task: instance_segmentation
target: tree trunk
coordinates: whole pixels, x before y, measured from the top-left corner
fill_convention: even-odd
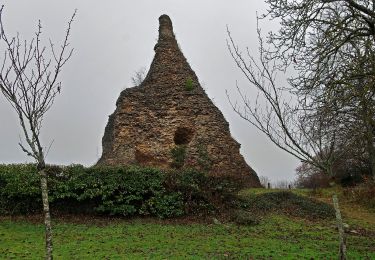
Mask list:
[[[365,96],[365,90],[362,89],[364,88],[360,88],[360,94],[359,92],[361,98],[360,102],[361,108],[361,121],[362,119],[364,125],[363,127],[365,131],[364,135],[365,143],[366,141],[367,150],[369,158],[369,164],[372,175],[372,177],[375,181],[375,157],[374,134],[374,128],[375,124],[374,119],[374,113],[373,109],[372,104]]]
[[[375,182],[375,156],[371,156],[370,160],[371,164],[371,170],[373,179]]]
[[[369,116],[368,114],[367,119],[365,122],[366,135],[367,150],[369,158],[370,169],[372,174],[373,179],[375,180],[375,153],[374,140],[374,136],[373,132],[374,130],[372,126],[373,126],[373,122],[370,118],[370,114]]]
[[[52,253],[53,249],[52,240],[52,232],[51,221],[49,205],[48,192],[47,179],[47,175],[45,170],[45,166],[43,168],[39,170],[40,179],[41,183],[41,187],[43,206],[44,215],[45,233],[45,248],[46,252],[45,259],[50,260],[54,259],[53,258]]]
[[[336,215],[337,227],[338,227],[340,244],[339,249],[339,259],[342,260],[346,260],[346,246],[344,230],[343,223],[339,207],[337,195],[335,193],[332,198]]]

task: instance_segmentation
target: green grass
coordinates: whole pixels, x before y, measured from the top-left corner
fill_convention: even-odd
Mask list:
[[[304,196],[308,196],[311,191],[312,190],[306,189],[293,189],[289,190],[285,189],[274,189],[256,188],[252,188],[250,189],[245,189],[240,191],[239,194],[240,197],[251,197],[268,193],[273,192],[277,192],[290,191],[297,195]]]
[[[272,212],[261,217],[260,224],[248,226],[230,223],[216,224],[209,224],[195,223],[184,224],[180,221],[138,220],[95,220],[89,221],[79,220],[79,224],[71,221],[55,220],[53,227],[54,233],[54,259],[252,259],[312,259],[337,259],[338,254],[338,235],[333,219],[325,219],[309,220]],[[44,229],[42,224],[35,224],[35,218],[31,223],[30,218],[12,221],[6,218],[0,218],[0,259],[42,259],[44,251]],[[375,259],[375,226],[370,224],[375,215],[362,208],[353,208],[343,200],[344,221],[350,224],[350,229],[358,230],[357,234],[347,232],[348,259]],[[253,189],[240,192],[242,197],[250,197],[267,193],[266,189]],[[309,196],[310,192],[306,190],[294,191],[299,195]],[[353,209],[360,210],[361,214],[353,214]]]
[[[241,201],[239,206],[251,212],[254,212],[258,214],[266,214],[272,212],[280,214],[287,215],[309,219],[315,219],[319,218],[324,219],[333,219],[335,215],[333,207],[324,202],[319,201],[319,200],[302,195],[302,196],[287,190],[278,191],[270,190],[267,192],[256,192],[253,194],[246,195],[241,195]]]
[[[233,224],[210,225],[204,224],[166,224],[141,221],[121,221],[102,226],[57,222],[54,226],[55,259],[124,259],[142,259],[146,258],[159,259],[205,259],[210,258],[219,259],[233,258],[231,259],[246,258],[266,259],[270,257],[288,259],[313,258],[317,259],[326,258],[330,259],[337,258],[338,239],[333,222],[308,222],[304,220],[272,215],[263,220],[260,225],[252,226],[237,226]],[[13,222],[3,219],[0,223],[0,258],[9,259],[39,259],[43,257],[43,225],[26,222]],[[348,256],[353,259],[375,259],[374,238],[362,236],[348,236]]]

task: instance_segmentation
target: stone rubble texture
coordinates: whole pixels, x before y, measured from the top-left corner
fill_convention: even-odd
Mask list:
[[[102,141],[103,153],[97,164],[102,165],[137,165],[158,167],[164,169],[170,169],[174,167],[174,158],[171,151],[177,147],[182,147],[186,152],[185,159],[181,168],[189,168],[193,167],[206,170],[212,176],[228,177],[238,180],[246,187],[259,187],[260,183],[257,174],[246,163],[239,151],[240,145],[231,136],[228,123],[219,109],[214,105],[200,85],[197,77],[182,53],[175,38],[170,18],[166,15],[162,15],[159,19],[159,39],[154,48],[155,56],[148,72],[143,82],[138,86],[126,89],[122,91],[116,103],[116,110],[109,118]]]

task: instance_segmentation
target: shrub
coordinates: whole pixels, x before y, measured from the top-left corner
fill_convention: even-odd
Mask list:
[[[227,194],[237,190],[236,185],[229,180],[210,177],[203,173],[193,169],[168,172],[153,168],[144,168],[132,166],[127,167],[123,166],[113,167],[106,166],[86,168],[80,165],[74,165],[66,167],[49,166],[47,170],[49,185],[50,204],[53,212],[62,213],[96,214],[130,216],[140,215],[144,216],[148,215],[163,218],[180,216],[186,214],[209,213],[224,205]],[[39,178],[35,165],[30,164],[24,165],[0,165],[0,214],[25,214],[41,212],[42,208]]]
[[[171,154],[173,161],[171,166],[177,169],[181,168],[184,165],[186,156],[186,146],[184,145],[178,145],[171,149]]]
[[[296,186],[300,188],[309,188],[314,189],[321,188],[325,188],[329,187],[332,182],[339,184],[344,187],[354,186],[361,183],[365,180],[368,175],[372,175],[369,166],[365,162],[368,160],[364,158],[360,159],[363,154],[359,155],[354,154],[349,150],[337,157],[333,165],[333,176],[329,176],[321,170],[305,162],[300,165],[296,168],[297,179],[296,182]]]
[[[199,211],[209,211],[213,209],[211,203],[210,204],[211,197],[208,193],[209,188],[207,187],[208,179],[209,179],[205,174],[194,169],[184,169],[180,171],[173,171],[168,173],[166,183],[167,189],[176,192],[180,192],[183,199],[185,203],[184,207],[186,212],[192,213],[196,213]]]
[[[190,78],[189,77],[186,81],[185,88],[187,91],[191,91],[193,90],[195,86],[193,80]]]
[[[165,175],[162,171],[151,168],[127,167],[97,167],[85,168],[79,165],[75,165],[62,168],[48,168],[49,190],[51,207],[54,211],[78,213],[90,213],[129,216],[138,215],[155,215],[161,217],[180,216],[183,209],[181,199],[178,194],[171,194],[164,188]],[[35,166],[31,165],[15,165],[7,166],[1,165],[0,170],[0,212],[7,214],[33,213],[41,210],[39,179]]]
[[[184,205],[182,195],[179,191],[175,193],[167,194],[159,194],[161,195],[155,197],[148,202],[148,206],[151,212],[152,213],[160,218],[168,218],[182,215],[185,213],[183,209],[184,209]]]
[[[181,194],[185,203],[185,211],[189,213],[211,213],[223,209],[228,208],[232,206],[232,200],[237,199],[234,195],[240,188],[239,182],[228,177],[216,177],[210,176],[203,172],[193,169],[182,169],[184,170],[168,172],[166,183],[167,190],[177,192],[181,192]]]
[[[370,209],[375,210],[375,182],[373,181],[368,180],[363,183],[352,188],[348,188],[344,190],[344,196],[345,196],[350,200],[354,202],[358,203]]]
[[[310,219],[321,218],[333,218],[335,215],[334,209],[330,205],[304,196],[300,196],[288,191],[283,191],[279,192],[270,192],[257,195],[245,198],[241,201],[239,206],[245,209],[255,212],[265,213],[270,212],[276,212],[294,216],[306,218]]]
[[[31,213],[39,211],[42,209],[40,182],[36,167],[35,165],[27,164],[21,164],[19,165],[0,165],[0,214],[10,213]]]
[[[325,188],[330,187],[330,182],[332,182],[332,179],[326,174],[322,172],[318,169],[316,167],[312,166],[307,163],[302,163],[301,165],[297,167],[296,171],[297,177],[295,184],[296,187],[301,188],[315,189],[320,188]]]
[[[256,225],[260,223],[260,217],[257,215],[249,211],[242,210],[240,209],[241,210],[236,210],[232,215],[232,221],[240,225]]]
[[[207,172],[211,170],[212,166],[212,163],[211,159],[207,150],[207,147],[202,144],[199,144],[198,147],[198,163],[203,170]]]

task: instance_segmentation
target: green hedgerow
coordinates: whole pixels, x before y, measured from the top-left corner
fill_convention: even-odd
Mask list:
[[[181,198],[167,191],[164,186],[165,173],[160,170],[152,168],[128,167],[93,167],[87,168],[77,165],[60,168],[48,169],[49,190],[51,207],[56,211],[75,213],[103,214],[129,216],[138,215],[155,215],[161,217],[180,216],[183,209]],[[38,174],[34,165],[0,165],[0,214],[21,214],[41,212],[41,199]]]
[[[60,213],[95,214],[125,216],[156,216],[162,218],[177,217],[185,214],[206,213],[215,210],[213,203],[220,206],[224,204],[223,195],[234,190],[216,177],[210,177],[196,169],[185,169],[168,172],[153,168],[129,166],[106,166],[84,167],[80,165],[73,165],[68,167],[48,166],[47,170],[50,202],[53,212]],[[0,215],[29,214],[41,212],[42,208],[39,176],[35,165],[29,164],[22,165],[0,165]]]

